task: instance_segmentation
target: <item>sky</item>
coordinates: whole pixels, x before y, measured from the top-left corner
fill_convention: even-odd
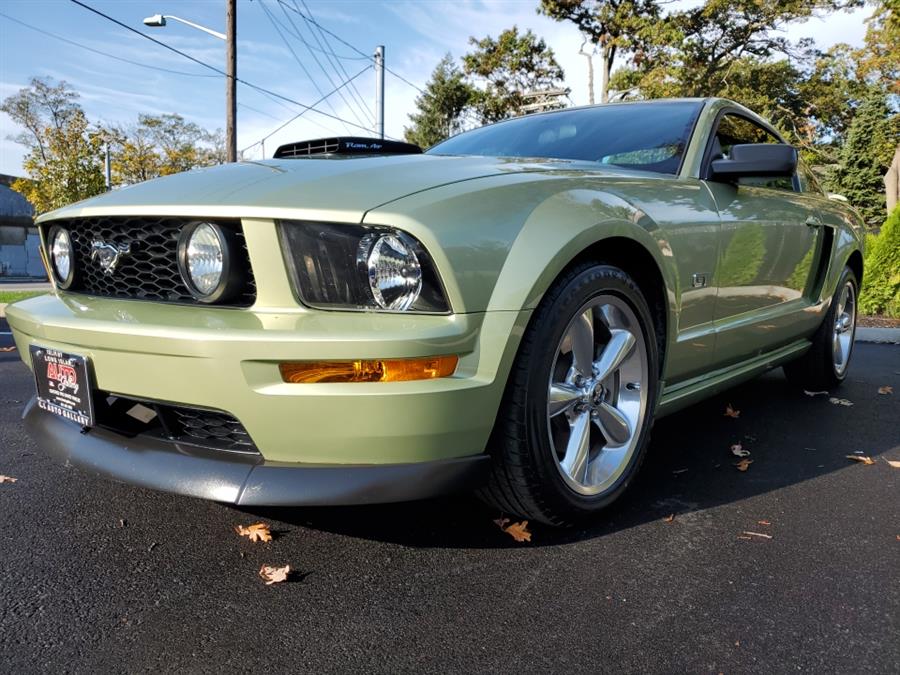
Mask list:
[[[245,0],[238,0],[237,24],[238,78],[300,103],[311,104],[360,71],[367,69],[339,94],[332,95],[317,108],[348,123],[309,110],[260,144],[261,140],[304,109],[295,104],[243,85],[238,85],[238,147],[247,159],[269,158],[280,143],[337,135],[373,135],[364,129],[374,129],[375,78],[367,58],[377,45],[385,45],[386,57],[385,104],[385,134],[400,139],[418,95],[439,60],[448,52],[457,59],[469,49],[468,38],[495,35],[512,25],[532,30],[549,44],[565,72],[572,103],[579,105],[588,103],[586,59],[578,54],[582,37],[570,22],[557,23],[536,13],[537,0],[398,0]],[[91,121],[119,124],[135,123],[139,113],[176,113],[208,129],[224,128],[225,78],[67,0],[0,0],[0,100],[25,87],[32,76],[47,76],[70,83],[81,95],[80,102]],[[199,60],[224,71],[224,41],[172,20],[164,28],[145,27],[141,19],[154,14],[173,14],[220,32],[225,32],[224,0],[83,0],[86,4]],[[785,33],[791,38],[813,37],[823,50],[837,42],[862,45],[868,8],[791,25]],[[20,131],[8,116],[0,112],[0,174],[21,175],[25,148],[8,139]],[[346,42],[315,31],[294,11],[295,7]],[[100,54],[57,38],[62,38],[107,54]],[[679,5],[695,4],[695,0],[679,0]]]

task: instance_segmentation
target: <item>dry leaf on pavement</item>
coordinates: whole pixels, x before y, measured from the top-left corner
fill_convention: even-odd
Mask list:
[[[751,453],[747,450],[743,450],[742,444],[738,443],[731,446],[731,450],[732,454],[738,457],[748,457]]]
[[[878,388],[878,394],[883,395],[888,395],[893,394],[893,387],[889,385],[885,385]]]
[[[500,518],[492,521],[501,529],[512,537],[518,542],[530,542],[532,533],[527,530],[528,520],[507,525],[511,521],[507,518]]]
[[[17,349],[16,348],[15,346],[7,346],[9,347],[4,347],[0,348],[0,352],[11,352]]]
[[[829,391],[814,391],[804,390],[804,394],[808,396],[813,397],[819,395],[828,395]]]
[[[728,404],[725,409],[724,416],[732,418],[739,418],[740,414],[740,411],[733,408],[731,404]]]
[[[268,542],[272,540],[272,537],[269,526],[260,522],[244,527],[240,525],[236,525],[234,528],[239,535],[248,537],[251,542],[261,541]]]
[[[771,525],[771,522],[766,520],[761,520],[757,521],[757,524],[765,526],[767,526]]]
[[[749,469],[749,465],[753,463],[754,460],[745,458],[733,465],[740,471],[745,473]]]
[[[876,462],[871,457],[862,455],[846,455],[846,458],[867,465],[874,465]]]
[[[290,566],[286,565],[282,567],[276,567],[264,565],[260,569],[258,575],[265,581],[266,585],[270,585],[286,581],[290,573]]]
[[[894,460],[885,460],[891,467],[896,468],[900,468],[900,461]]]
[[[773,539],[772,535],[761,533],[754,532],[750,531],[744,531],[743,534],[749,536],[753,536],[768,539]]]
[[[668,516],[664,518],[664,522],[671,523],[673,522],[675,518],[675,514],[673,513]]]
[[[852,401],[842,398],[830,397],[829,402],[835,405],[839,405],[848,407],[854,405]]]
[[[18,480],[17,479],[9,476],[1,475],[0,476],[0,483],[14,483]]]

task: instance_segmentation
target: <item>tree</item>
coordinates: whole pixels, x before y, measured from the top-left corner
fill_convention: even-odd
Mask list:
[[[26,157],[24,167],[30,177],[13,181],[12,188],[25,196],[39,214],[99,194],[105,190],[105,178],[101,151],[103,142],[101,134],[88,128],[88,121],[80,108],[68,113],[65,120],[58,128],[54,126],[47,127],[40,135],[40,145],[36,145]]]
[[[112,168],[114,184],[131,184],[158,177],[224,162],[224,141],[221,130],[210,132],[176,114],[153,115],[141,114],[136,124],[114,127],[107,132],[112,146]]]
[[[854,206],[858,208],[869,225],[878,225],[883,217],[885,206],[883,178],[891,163],[900,131],[900,116],[890,114],[885,91],[873,89],[860,106],[848,131],[846,141],[841,150],[839,167],[835,179],[840,191]]]
[[[427,148],[462,130],[462,119],[464,113],[473,101],[474,89],[464,80],[463,73],[454,65],[451,55],[447,54],[438,64],[425,88],[424,92],[415,100],[418,112],[410,115],[411,127],[405,128],[405,137],[408,142]]]
[[[571,21],[598,52],[601,63],[600,99],[602,103],[608,102],[611,70],[619,54],[630,51],[638,61],[645,59],[651,47],[664,41],[664,35],[673,40],[674,34],[661,15],[659,0],[541,0],[538,12],[558,21]],[[580,52],[589,58],[589,100],[593,104],[593,66],[590,52],[585,52],[583,43]]]
[[[80,107],[77,101],[79,96],[64,80],[55,85],[50,78],[33,77],[30,81],[30,85],[4,100],[0,105],[0,109],[27,130],[9,138],[20,144],[36,149],[42,158],[46,159],[46,132],[49,127],[61,132],[68,120]]]
[[[866,314],[878,314],[883,313],[888,316],[900,318],[900,207],[896,207],[886,221],[877,237],[868,237],[866,256],[866,271],[860,296],[860,310]]]
[[[522,35],[515,26],[502,32],[496,40],[489,36],[479,40],[470,37],[469,43],[475,47],[474,51],[463,56],[464,71],[478,86],[474,89],[472,102],[482,123],[494,122],[519,113],[525,102],[523,95],[527,92],[561,86],[564,78],[563,71],[556,61],[552,50],[530,30]]]
[[[14,180],[12,188],[21,193],[31,202],[38,214],[96,195],[103,191],[105,186],[101,148],[102,140],[98,130],[89,128],[89,123],[78,103],[78,95],[65,81],[54,85],[49,78],[32,78],[28,87],[5,99],[0,108],[26,130],[11,139],[29,148],[23,164],[29,178]]]

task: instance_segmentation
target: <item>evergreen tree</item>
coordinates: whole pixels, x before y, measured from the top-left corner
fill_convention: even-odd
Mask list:
[[[448,53],[438,64],[425,88],[425,92],[416,99],[417,112],[409,116],[413,126],[405,128],[405,137],[408,142],[427,148],[455,134],[462,130],[463,117],[473,98],[473,89],[464,79],[462,72],[454,64],[451,57]]]
[[[873,226],[881,222],[884,216],[885,200],[883,177],[890,163],[890,157],[898,141],[897,133],[898,117],[890,115],[884,91],[873,87],[858,109],[848,130],[845,144],[841,149],[839,167],[835,177],[838,189],[862,214],[867,224]]]

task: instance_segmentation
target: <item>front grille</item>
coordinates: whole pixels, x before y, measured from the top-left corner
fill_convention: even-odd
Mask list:
[[[216,450],[258,455],[258,449],[249,434],[240,421],[226,412],[165,403],[149,400],[138,399],[97,391],[94,395],[94,406],[98,426],[105,428],[130,437],[139,436],[148,436],[178,443]],[[146,408],[156,414],[144,415]]]
[[[182,227],[190,221],[182,218],[156,217],[94,217],[52,222],[43,226],[48,230],[52,225],[59,225],[70,231],[75,251],[76,278],[69,290],[95,296],[136,299],[187,304],[198,304],[181,277],[177,261],[177,244]],[[235,232],[239,243],[236,263],[247,270],[245,288],[228,305],[246,307],[255,303],[256,290],[243,233],[238,221],[217,221],[216,223]],[[121,258],[111,275],[103,272],[98,261],[91,260],[92,244],[97,240],[114,245],[130,246],[130,252]]]

